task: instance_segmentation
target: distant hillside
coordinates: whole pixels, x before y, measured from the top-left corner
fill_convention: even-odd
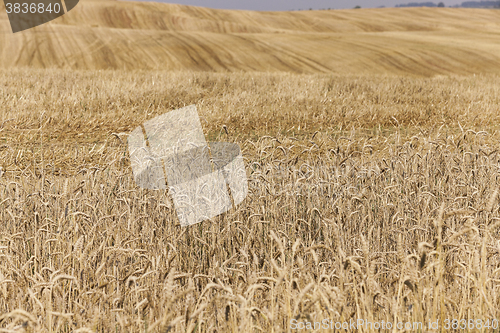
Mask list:
[[[464,2],[460,5],[456,5],[451,7],[458,8],[500,8],[500,1],[466,1],[468,2]],[[406,4],[401,4],[395,6],[397,7],[438,7],[438,4],[437,4],[433,2],[413,2]]]
[[[420,3],[414,2],[413,2],[406,4],[400,4],[395,6],[398,7],[437,7],[438,5],[438,4],[431,2],[424,2]]]
[[[468,2],[463,2],[461,5],[461,7],[466,8],[500,8],[500,1],[466,1]]]
[[[500,73],[500,10],[437,8],[392,8],[318,11],[268,12],[222,10],[162,3],[100,0],[81,0],[79,5],[69,13],[49,23],[21,33],[12,34],[3,5],[0,0],[0,68],[22,67],[88,69],[118,69],[123,70],[152,69],[178,71],[243,72],[255,71],[268,72],[366,74],[406,74],[427,76],[441,74]]]

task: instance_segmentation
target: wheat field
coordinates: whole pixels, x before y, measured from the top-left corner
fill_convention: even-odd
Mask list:
[[[0,332],[295,332],[294,327],[331,319],[332,325],[326,332],[353,330],[335,330],[333,324],[362,319],[370,322],[423,323],[422,332],[429,331],[428,323],[438,321],[443,332],[446,319],[481,320],[487,328],[468,330],[490,332],[500,314],[499,293],[500,282],[498,230],[500,226],[498,191],[500,183],[499,124],[500,77],[493,75],[425,77],[323,74],[234,73],[83,71],[13,69],[0,71],[0,221]],[[126,134],[146,120],[188,104],[197,104],[207,139],[234,142],[241,146],[249,181],[249,195],[239,207],[209,221],[181,229],[167,191],[140,190],[134,183],[127,150]],[[371,327],[360,326],[358,332],[379,331]],[[396,331],[419,331],[413,327]]]

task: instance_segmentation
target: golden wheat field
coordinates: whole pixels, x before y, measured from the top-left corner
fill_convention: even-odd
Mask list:
[[[163,4],[84,0],[75,10],[53,22],[19,34],[10,34],[6,15],[0,14],[0,317],[0,332],[490,332],[499,331],[500,309],[500,96],[499,55],[500,11],[426,8],[288,12],[278,13],[227,11]],[[249,195],[239,206],[213,219],[188,227],[180,227],[168,190],[144,190],[135,185],[127,145],[127,135],[144,122],[172,110],[195,103],[208,140],[234,142],[241,147],[249,182]]]
[[[434,321],[450,318],[493,322],[500,315],[498,290],[500,283],[498,230],[500,218],[497,190],[500,183],[499,127],[499,76],[413,78],[399,77],[268,74],[243,74],[81,71],[3,70],[0,75],[1,137],[0,220],[0,319],[2,332],[293,332],[291,324],[328,319],[335,323],[356,320],[414,323]],[[214,219],[182,229],[166,192],[139,189],[133,180],[124,134],[154,116],[191,103],[198,104],[203,127],[209,138],[239,143],[245,158],[250,189],[247,199],[237,208]],[[375,331],[362,326],[360,332]]]

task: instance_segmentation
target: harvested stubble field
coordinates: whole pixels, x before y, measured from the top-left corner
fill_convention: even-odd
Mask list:
[[[500,73],[500,11],[483,9],[445,8],[379,8],[352,10],[324,10],[273,12],[222,10],[162,3],[102,0],[80,0],[79,5],[69,13],[49,23],[18,34],[12,34],[7,15],[0,0],[0,68],[24,67],[37,68],[144,70],[188,70],[216,72],[286,72],[306,74],[325,73],[350,74],[440,75],[457,74]]]
[[[338,322],[360,319],[390,322],[427,322],[449,318],[491,320],[499,317],[500,270],[498,232],[500,217],[497,188],[500,184],[499,123],[500,76],[413,78],[404,77],[265,74],[225,74],[32,70],[4,70],[0,72],[1,141],[0,216],[0,331],[6,332],[289,332],[291,319],[313,322],[328,319]],[[180,228],[167,192],[142,190],[134,184],[124,135],[147,119],[194,102],[197,106],[208,138],[239,143],[245,157],[250,189],[247,199],[235,210],[195,226]]]

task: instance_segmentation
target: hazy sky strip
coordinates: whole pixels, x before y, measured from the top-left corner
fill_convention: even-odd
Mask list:
[[[154,0],[160,2],[173,3],[222,9],[240,9],[249,10],[272,11],[294,10],[301,9],[325,9],[329,8],[334,9],[345,9],[352,8],[357,5],[367,8],[374,8],[382,6],[392,7],[398,4],[405,4],[411,2],[426,2],[428,1],[402,0],[338,0],[334,1],[322,0],[257,0],[245,1],[223,0],[178,0],[174,1]],[[451,6],[461,4],[464,0],[443,0],[445,6]],[[429,0],[436,3],[440,0]],[[152,1],[150,0],[134,0],[137,1]]]

